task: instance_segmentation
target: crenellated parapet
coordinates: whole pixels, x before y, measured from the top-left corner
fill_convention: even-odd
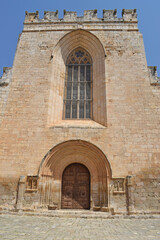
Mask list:
[[[95,10],[85,10],[83,16],[77,16],[77,12],[73,11],[68,11],[64,10],[63,14],[63,18],[61,20],[58,16],[58,10],[57,10],[54,12],[46,11],[45,10],[43,19],[40,19],[39,16],[39,12],[37,11],[34,13],[29,13],[26,11],[25,24],[32,23],[60,22],[99,22],[113,22],[137,22],[137,14],[136,9],[130,9],[132,10],[124,9],[122,11],[122,18],[117,18],[117,9],[113,10],[103,10],[103,18],[98,18],[97,15],[97,9],[93,9]]]
[[[150,77],[150,81],[151,85],[160,85],[160,77],[157,76],[157,66],[148,66],[149,75]]]
[[[1,78],[0,76],[0,126],[2,121],[2,120],[5,110],[7,102],[10,89],[12,78],[12,68],[10,67],[4,67],[3,70],[3,74]]]
[[[72,11],[68,11],[64,10],[64,16],[63,20],[66,21],[76,21],[77,19],[77,12]]]
[[[122,16],[124,21],[137,21],[137,13],[136,9],[123,9],[122,12]]]
[[[7,87],[9,84],[11,80],[12,74],[12,68],[10,67],[4,67],[3,70],[3,74],[1,78],[0,76],[0,87]]]
[[[58,21],[58,10],[54,11],[56,12],[45,11],[44,14],[44,20],[53,21]]]
[[[105,10],[104,8],[103,13],[103,17],[104,21],[107,20],[105,21],[113,20],[117,20],[117,9],[113,10]]]
[[[33,23],[34,22],[38,22],[40,20],[39,17],[39,12],[37,11],[34,13],[30,13],[26,11],[25,14],[25,22]]]
[[[85,10],[84,13],[83,20],[86,21],[97,21],[98,20],[97,15],[97,9],[93,10]]]

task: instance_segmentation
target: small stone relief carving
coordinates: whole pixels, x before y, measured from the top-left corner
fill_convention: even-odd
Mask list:
[[[38,176],[27,176],[27,177],[26,191],[37,191],[38,187]]]
[[[112,179],[113,181],[113,193],[125,193],[125,178],[116,178]]]

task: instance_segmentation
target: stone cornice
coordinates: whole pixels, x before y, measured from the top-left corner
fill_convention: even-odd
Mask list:
[[[122,21],[118,22],[111,21],[113,22],[95,22],[91,21],[93,22],[85,22],[81,23],[75,22],[52,22],[48,23],[44,22],[38,23],[24,23],[24,27],[23,32],[28,31],[69,31],[74,30],[81,29],[89,31],[102,31],[100,30],[107,31],[138,31],[138,29],[137,22],[126,22]]]

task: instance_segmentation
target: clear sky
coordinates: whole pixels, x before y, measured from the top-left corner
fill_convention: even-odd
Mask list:
[[[58,9],[60,18],[64,17],[63,16],[63,10],[65,9],[69,11],[77,11],[78,16],[83,15],[83,10],[87,10],[98,9],[98,17],[102,17],[102,13],[103,9],[117,9],[119,18],[121,17],[121,13],[123,8],[128,9],[137,9],[139,22],[138,24],[140,31],[143,35],[144,42],[148,66],[158,66],[158,74],[160,77],[160,0],[73,0],[30,0],[0,0],[0,77],[3,71],[3,67],[8,67],[12,66],[14,58],[18,37],[21,32],[23,28],[23,23],[25,15],[25,11],[32,12],[39,11],[41,19],[43,16],[43,11],[54,11]]]

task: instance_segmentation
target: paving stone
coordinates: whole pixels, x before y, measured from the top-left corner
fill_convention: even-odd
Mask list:
[[[17,240],[81,240],[85,240],[89,239],[96,240],[134,240],[160,240],[160,219],[99,219],[69,218],[55,217],[33,216],[3,215],[0,216],[0,239],[3,240],[7,239],[8,240],[12,239]]]

